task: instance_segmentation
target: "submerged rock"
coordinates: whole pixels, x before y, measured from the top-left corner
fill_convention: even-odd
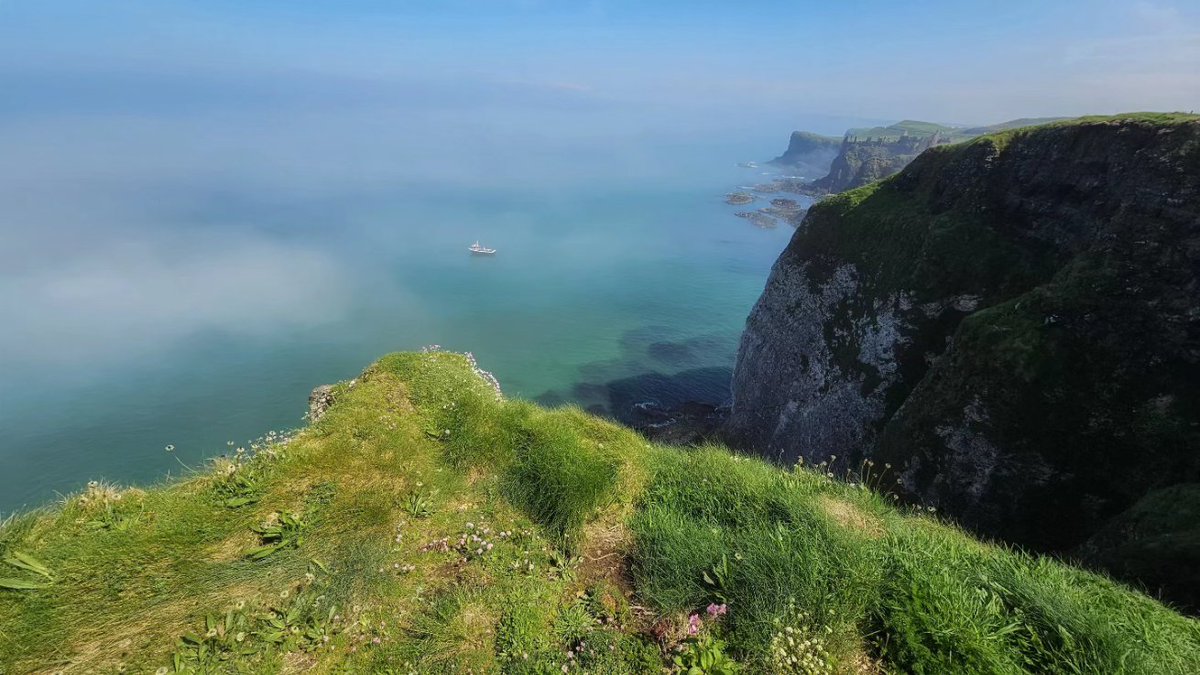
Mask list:
[[[761,229],[772,229],[778,226],[777,220],[771,215],[764,212],[764,210],[753,212],[737,212],[734,215],[740,218],[746,219]]]

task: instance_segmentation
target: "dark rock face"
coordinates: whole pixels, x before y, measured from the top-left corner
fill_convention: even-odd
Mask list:
[[[1186,116],[1130,116],[1079,121],[989,135],[963,145],[932,148],[892,179],[825,200],[814,206],[772,271],[767,287],[747,322],[733,379],[733,409],[727,428],[732,441],[786,461],[871,458],[900,467],[904,492],[979,531],[1045,551],[1069,551],[1154,488],[1200,480],[1200,119]]]
[[[901,170],[926,149],[942,142],[941,137],[936,134],[924,137],[907,136],[892,140],[860,139],[846,138],[837,156],[831,164],[828,174],[812,183],[810,187],[816,193],[836,193],[863,186],[892,175]]]

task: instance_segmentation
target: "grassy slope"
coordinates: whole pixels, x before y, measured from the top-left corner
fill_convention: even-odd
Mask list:
[[[15,519],[0,529],[0,557],[27,554],[49,566],[53,579],[41,589],[0,592],[0,672],[277,672],[594,672],[656,672],[667,662],[659,646],[680,644],[688,616],[712,602],[728,603],[728,615],[703,623],[750,672],[1075,672],[1186,673],[1200,663],[1200,624],[1102,578],[971,539],[932,517],[894,508],[881,493],[806,469],[784,471],[715,447],[689,451],[650,445],[635,433],[572,409],[548,411],[522,401],[501,401],[459,355],[393,354],[370,368],[354,385],[340,385],[337,403],[324,417],[289,441],[263,444],[251,460],[227,462],[189,480],[143,491],[96,486],[53,508]],[[813,671],[789,671],[769,661],[775,634],[798,636]],[[0,576],[44,583],[45,575],[9,564]],[[260,549],[278,529],[259,534],[253,527],[284,522],[280,549]],[[890,481],[885,470],[866,479],[871,485]]]
[[[885,138],[894,139],[906,134],[919,137],[930,136],[938,132],[945,134],[952,134],[956,132],[955,128],[934,123],[911,120],[905,120],[886,127],[852,128],[846,131],[846,135],[862,138]]]

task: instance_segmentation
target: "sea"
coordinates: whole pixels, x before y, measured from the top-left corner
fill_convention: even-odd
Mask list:
[[[145,486],[204,465],[206,460],[268,433],[299,428],[313,387],[354,377],[385,353],[434,346],[472,354],[498,378],[506,394],[551,406],[576,405],[621,420],[643,401],[669,407],[689,400],[725,404],[742,324],[794,228],[759,229],[723,201],[727,192],[773,179],[767,160],[786,146],[788,127],[623,137],[575,136],[568,142],[530,132],[505,139],[493,134],[422,136],[420,144],[396,142],[414,131],[388,126],[336,143],[324,140],[321,120],[263,135],[212,133],[197,139],[188,129],[209,129],[210,118],[186,118],[157,126],[93,119],[82,125],[26,119],[21,139],[49,139],[69,149],[6,177],[12,198],[0,204],[0,311],[10,319],[0,338],[0,515],[46,505],[94,480]],[[475,240],[498,251],[491,257],[471,256],[467,249]]]

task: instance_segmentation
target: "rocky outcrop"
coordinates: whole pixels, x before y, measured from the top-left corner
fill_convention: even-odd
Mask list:
[[[787,152],[772,161],[779,164],[801,165],[817,153],[826,153],[832,141],[836,147],[836,151],[819,165],[825,168],[812,173],[823,177],[795,187],[799,192],[815,195],[834,194],[866,185],[898,173],[928,147],[967,140],[987,134],[1057,121],[1062,118],[1025,118],[982,127],[958,128],[926,122],[907,120],[885,127],[848,130],[841,141],[805,132],[793,132]],[[815,164],[803,164],[812,172]]]
[[[809,177],[824,175],[830,168],[831,164],[838,155],[842,144],[842,139],[801,131],[793,131],[787,149],[783,154],[771,161],[772,164],[787,166],[793,170]]]
[[[334,385],[320,385],[311,391],[308,401],[308,410],[307,419],[312,423],[318,422],[335,402],[334,389]]]
[[[926,136],[903,136],[893,139],[879,138],[857,139],[847,135],[837,156],[831,164],[829,173],[811,184],[810,189],[818,193],[837,193],[862,186],[893,175],[905,167],[923,151],[945,141],[939,133]]]
[[[968,143],[930,149],[892,179],[828,199],[813,207],[774,267],[764,293],[748,319],[733,379],[733,407],[727,429],[732,440],[784,461],[869,458],[893,465],[906,495],[947,512],[979,531],[1047,551],[1068,551],[1156,487],[1200,481],[1200,117],[1142,115],[1087,119],[985,136]]]

